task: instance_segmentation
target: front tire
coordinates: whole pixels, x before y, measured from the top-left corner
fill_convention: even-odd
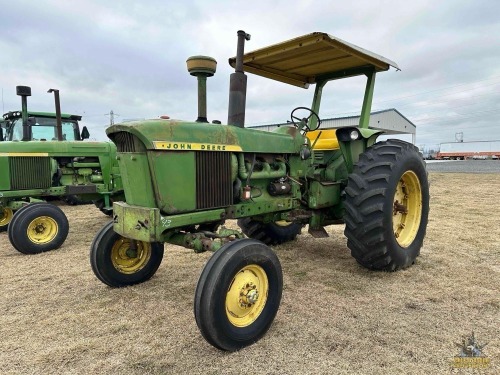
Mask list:
[[[345,233],[352,256],[364,267],[375,270],[393,271],[407,267],[413,264],[421,249],[427,226],[429,209],[429,186],[425,164],[417,148],[411,144],[396,139],[374,144],[361,155],[351,175],[349,175],[345,199]]]
[[[14,215],[14,213],[12,209],[8,207],[5,207],[0,210],[0,232],[6,231],[9,224],[12,220]]]
[[[237,224],[245,235],[249,237],[260,241],[267,245],[277,245],[295,240],[295,239],[301,232],[302,224],[289,222],[275,222],[265,223],[248,218],[238,219]]]
[[[221,248],[209,259],[200,276],[195,293],[194,312],[197,324],[204,338],[212,345],[222,350],[235,351],[256,342],[267,332],[275,317],[280,304],[283,284],[282,271],[278,258],[270,248],[258,241],[246,238],[232,241]]]
[[[110,222],[99,231],[92,242],[90,254],[90,261],[92,269],[97,278],[104,283],[112,287],[123,287],[140,283],[149,280],[156,272],[160,265],[163,258],[164,251],[164,247],[162,243],[152,243],[140,241],[135,241],[136,245],[134,250],[130,245],[132,240],[121,236],[113,230],[113,222]]]
[[[8,228],[8,237],[13,247],[20,252],[26,254],[36,254],[56,249],[60,247],[64,243],[69,231],[69,224],[67,218],[64,213],[59,207],[46,203],[37,203],[25,206],[17,211]]]

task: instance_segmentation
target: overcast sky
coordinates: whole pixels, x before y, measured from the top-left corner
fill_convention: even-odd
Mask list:
[[[49,88],[60,89],[62,111],[82,115],[93,139],[104,140],[110,109],[118,115],[115,122],[136,118],[157,118],[161,115],[192,121],[197,117],[196,80],[187,73],[185,60],[191,55],[209,55],[218,61],[217,74],[208,80],[208,118],[227,121],[229,75],[232,71],[226,60],[236,54],[236,31],[242,29],[253,36],[245,48],[249,51],[315,31],[326,32],[395,61],[402,71],[391,70],[377,75],[373,110],[396,108],[417,126],[417,145],[431,145],[454,141],[457,133],[462,132],[464,141],[500,139],[500,1],[491,0],[333,1],[310,0],[196,1],[151,0],[147,1],[63,0],[45,1],[3,0],[0,45],[2,104],[4,112],[20,108],[20,100],[15,94],[15,85],[30,85],[33,93],[27,104],[31,110],[53,111],[53,96],[46,93]],[[296,106],[310,106],[315,86],[305,90],[248,74],[247,114],[246,123],[252,125],[286,121]],[[359,114],[365,80],[357,78],[332,82],[325,88],[320,118]]]

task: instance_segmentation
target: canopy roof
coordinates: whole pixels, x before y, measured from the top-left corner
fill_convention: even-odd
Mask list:
[[[391,66],[399,70],[396,63],[379,55],[325,33],[316,32],[246,53],[243,58],[243,71],[255,74],[271,79],[305,88],[319,80],[323,76],[338,74],[338,78],[363,74],[362,68],[374,68],[376,72],[388,70]],[[231,57],[228,62],[233,68],[236,64],[236,57]]]

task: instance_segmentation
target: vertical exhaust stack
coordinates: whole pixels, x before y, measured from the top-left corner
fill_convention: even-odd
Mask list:
[[[63,141],[62,126],[61,110],[60,105],[59,90],[57,89],[50,89],[46,92],[50,93],[54,93],[55,106],[56,116],[56,125],[57,137],[58,141]]]
[[[16,86],[16,94],[22,98],[22,116],[23,130],[23,134],[22,141],[27,141],[31,140],[30,128],[28,125],[27,99],[28,96],[31,96],[31,88],[27,86]]]
[[[246,94],[247,88],[247,77],[243,71],[243,60],[245,40],[250,40],[251,36],[240,29],[237,33],[238,37],[237,52],[236,59],[235,72],[231,74],[230,79],[229,105],[228,108],[228,124],[243,128],[245,121]]]
[[[208,123],[207,116],[207,90],[206,85],[207,77],[213,76],[216,71],[216,60],[207,56],[193,56],[188,58],[186,62],[188,71],[192,76],[196,76],[198,81],[198,117],[195,122],[201,122]]]

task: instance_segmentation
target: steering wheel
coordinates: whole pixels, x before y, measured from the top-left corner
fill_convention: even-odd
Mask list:
[[[319,117],[316,112],[315,113],[312,109],[305,107],[296,107],[291,113],[291,121],[294,126],[305,131],[306,132],[308,132],[312,130],[316,130],[320,129],[321,121]],[[299,117],[294,115],[295,112],[300,110],[304,110],[310,112],[310,113],[308,117],[300,118]],[[311,129],[308,125],[309,120],[314,116],[317,120],[317,126],[315,129]],[[299,125],[301,123],[304,125]]]

